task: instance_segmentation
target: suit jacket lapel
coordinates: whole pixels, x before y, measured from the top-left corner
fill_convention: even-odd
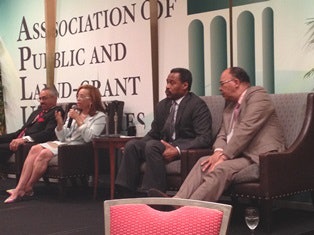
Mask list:
[[[232,128],[231,125],[232,125],[231,122],[232,116],[234,105],[230,103],[226,108],[225,110],[224,119],[225,130],[227,131],[227,135],[228,134],[230,133]]]
[[[177,125],[180,121],[182,117],[182,115],[185,109],[190,98],[189,92],[182,100],[179,105],[176,116],[176,120],[175,124]]]
[[[24,126],[23,125],[23,129],[32,125],[34,120],[40,112],[40,110],[38,109],[34,111],[28,119]]]

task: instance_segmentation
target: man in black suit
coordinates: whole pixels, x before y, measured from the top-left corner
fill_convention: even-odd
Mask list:
[[[15,132],[6,134],[0,136],[0,163],[5,163],[12,154],[17,150],[19,146],[27,142],[36,142],[38,143],[45,142],[56,139],[55,132],[54,130],[56,126],[55,113],[56,110],[60,110],[60,107],[56,107],[58,93],[54,86],[50,88],[45,88],[41,90],[39,97],[40,106],[30,115],[27,121],[20,129]]]
[[[174,160],[180,158],[181,150],[193,148],[209,148],[212,140],[211,121],[211,114],[205,102],[190,91],[192,83],[192,75],[189,70],[182,68],[173,68],[167,78],[166,93],[166,98],[160,101],[157,105],[150,131],[141,140],[132,140],[127,143],[124,150],[124,155],[121,160],[116,180],[115,182],[119,193],[127,197],[135,192],[139,183],[140,169],[141,164],[146,160],[146,169],[143,178],[141,191],[146,192],[151,188],[156,188],[163,191],[166,191],[166,172],[165,165]]]

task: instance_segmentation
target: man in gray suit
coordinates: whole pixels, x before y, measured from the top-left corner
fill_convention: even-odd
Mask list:
[[[151,130],[141,140],[132,140],[127,143],[125,147],[124,154],[121,161],[116,180],[116,190],[125,195],[117,195],[121,197],[127,197],[133,194],[139,185],[140,171],[141,164],[146,160],[146,169],[143,178],[141,190],[145,192],[151,188],[156,188],[162,191],[166,191],[166,172],[165,165],[169,162],[174,160],[180,158],[181,150],[193,148],[210,148],[212,139],[211,124],[211,114],[205,102],[190,91],[192,83],[192,75],[189,70],[182,68],[173,68],[167,78],[167,83],[165,92],[167,97],[158,103],[154,115],[154,119],[151,126]]]
[[[273,105],[269,96],[263,87],[255,86],[250,86],[250,81],[246,72],[242,69],[238,67],[232,67],[223,72],[220,79],[220,90],[227,103],[223,113],[223,118],[221,128],[213,145],[214,153],[210,156],[203,156],[195,165],[180,188],[175,197],[211,201],[217,201],[228,186],[234,181],[240,181],[245,182],[257,180],[259,176],[258,167],[260,154],[272,151],[280,151],[284,150],[284,139],[282,130]],[[150,190],[150,196],[155,196],[159,191]]]

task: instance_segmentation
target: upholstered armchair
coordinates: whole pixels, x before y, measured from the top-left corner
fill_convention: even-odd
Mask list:
[[[6,178],[9,174],[16,175],[17,171],[15,161],[15,155],[13,154],[8,160],[6,163],[1,163],[0,166],[0,173],[1,177]]]
[[[283,128],[287,149],[283,152],[277,153],[275,152],[264,154],[259,157],[260,161],[260,168],[259,166],[260,177],[259,181],[248,183],[234,183],[225,194],[231,195],[235,202],[237,198],[243,198],[257,200],[261,208],[261,219],[265,229],[270,232],[271,226],[272,205],[274,200],[305,192],[311,192],[312,200],[314,200],[314,113],[314,93],[296,93],[294,94],[272,94],[271,97],[274,103],[278,117]],[[204,154],[196,150],[189,150],[192,154],[186,157],[190,162],[195,162]],[[206,100],[211,99],[211,96],[203,97]],[[214,118],[217,113],[213,112]]]
[[[68,180],[75,184],[77,178],[80,179],[83,184],[83,186],[87,186],[87,177],[93,175],[94,169],[94,151],[92,143],[86,143],[84,144],[78,144],[74,145],[70,144],[60,145],[58,148],[58,157],[52,159],[49,163],[47,170],[43,176],[43,178],[46,183],[50,183],[50,179],[57,179],[58,184],[59,188],[59,195],[61,200],[66,192],[66,187]],[[114,129],[114,114],[117,113],[118,115],[118,121],[117,126],[119,131],[121,127],[124,103],[123,101],[114,101],[110,102],[104,102],[106,108],[109,115],[109,133],[113,133]],[[15,167],[17,169],[17,173],[19,177],[19,175],[23,166],[25,159],[31,147],[35,143],[27,143],[16,153]],[[65,111],[66,114],[68,111],[75,103],[63,103],[59,104]],[[104,132],[105,134],[106,128],[105,127]]]
[[[206,149],[196,149],[182,150],[182,153],[179,159],[172,162],[166,165],[167,175],[167,185],[169,191],[178,191],[178,190],[186,177],[194,165],[200,157],[212,154],[212,148],[208,148]],[[225,105],[225,101],[222,97],[217,95],[218,96],[207,96],[201,97],[206,103],[211,113],[212,119],[212,125],[213,141],[219,130],[221,124],[222,118],[222,113]]]
[[[287,149],[285,152],[264,154],[260,156],[260,178],[259,182],[235,184],[231,187],[231,195],[234,197],[241,197],[255,199],[259,200],[262,212],[262,218],[266,230],[270,232],[271,226],[272,205],[274,200],[305,192],[311,192],[313,203],[314,195],[314,128],[314,93],[305,94],[305,93],[299,94],[284,94],[272,95],[273,101],[282,126],[283,126]]]
[[[189,150],[183,150],[180,159],[171,162],[166,165],[167,179],[167,193],[170,195],[179,190],[180,187],[186,177],[200,156],[203,156],[208,155],[211,153],[211,149],[193,149]]]
[[[93,161],[94,152],[93,148],[92,143],[85,143],[87,144],[69,145],[62,145],[58,147],[58,157],[51,160],[47,169],[43,177],[47,183],[51,179],[58,179],[59,195],[61,199],[65,194],[66,185],[68,180],[74,182],[77,178],[81,180],[82,184],[87,187],[87,177],[93,175],[94,165]]]
[[[83,185],[83,186],[87,186],[87,177],[93,174],[93,156],[94,152],[93,150],[92,143],[85,143],[87,144],[71,145],[62,145],[58,147],[58,157],[52,159],[49,163],[47,170],[43,176],[44,181],[48,184],[50,181],[50,179],[56,179],[58,184],[59,194],[59,198],[61,199],[65,196],[66,192],[66,187],[68,180],[72,182],[76,182],[76,179],[80,179]],[[35,143],[27,143],[17,152],[16,165],[20,167],[19,171],[20,173],[22,168],[26,157],[30,149]]]
[[[169,195],[173,194],[178,191],[181,185],[188,174],[192,168],[199,158],[206,155],[210,155],[212,152],[212,148],[207,148],[203,149],[196,149],[182,150],[180,158],[177,159],[167,164],[166,163],[167,181],[167,192]],[[218,96],[210,96],[202,97],[207,104],[210,111],[212,115],[212,125],[213,141],[218,132],[221,124],[222,117],[222,113],[224,108],[225,102],[222,97],[217,95]],[[141,172],[145,172],[145,162],[141,167]]]
[[[23,163],[17,162],[15,160],[20,158],[15,156],[21,152],[24,146],[20,145],[16,153],[12,154],[10,157],[5,163],[1,163],[0,166],[0,171],[3,176],[3,177],[7,177],[9,175],[15,175],[16,177],[16,181],[18,182],[22,166]]]

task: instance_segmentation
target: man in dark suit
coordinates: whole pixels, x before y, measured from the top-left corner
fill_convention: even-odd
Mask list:
[[[175,197],[211,201],[217,201],[232,182],[249,182],[258,180],[259,176],[259,155],[267,152],[276,151],[281,151],[285,149],[283,132],[281,127],[273,104],[265,89],[259,86],[250,86],[250,81],[248,75],[242,68],[236,67],[232,67],[223,72],[220,79],[220,90],[227,103],[223,113],[223,118],[220,130],[213,145],[214,153],[210,156],[204,156],[196,163],[178,191]],[[154,196],[163,195],[162,192],[151,189],[148,196]]]
[[[12,154],[17,150],[19,146],[27,142],[36,142],[38,143],[45,142],[56,139],[54,130],[56,126],[55,111],[62,109],[56,106],[58,94],[54,86],[50,88],[45,88],[41,90],[39,97],[40,106],[30,115],[27,121],[20,129],[15,132],[6,134],[0,136],[0,163],[5,163]]]
[[[143,178],[141,191],[145,192],[149,189],[154,187],[164,191],[166,190],[166,172],[165,165],[169,162],[174,160],[180,158],[181,150],[193,148],[209,148],[212,140],[211,123],[211,114],[205,102],[190,91],[192,83],[192,75],[189,70],[182,68],[176,68],[171,70],[167,78],[167,83],[165,92],[167,97],[158,103],[154,115],[154,119],[151,126],[151,130],[141,140],[132,140],[127,143],[124,150],[124,155],[121,161],[116,180],[117,190],[124,193],[131,194],[136,191],[137,186],[139,185],[140,169],[141,164],[146,160],[146,169]]]

